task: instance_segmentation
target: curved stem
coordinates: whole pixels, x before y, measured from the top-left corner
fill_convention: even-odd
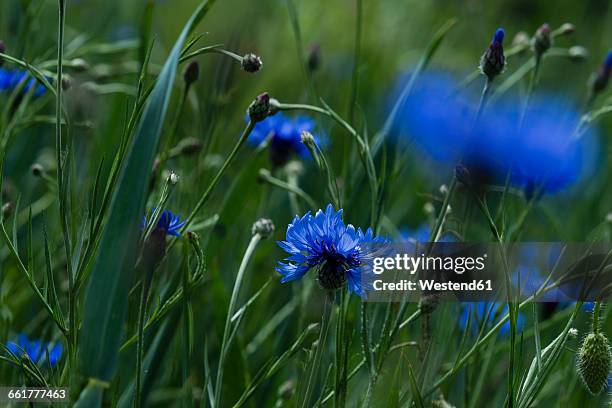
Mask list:
[[[251,239],[243,257],[236,277],[227,313],[221,347],[217,374],[214,391],[215,408],[220,406],[222,385],[224,370],[224,364],[227,356],[227,352],[231,342],[230,338],[231,328],[231,317],[233,316],[236,303],[242,284],[246,268],[261,238],[260,234],[254,234]]]

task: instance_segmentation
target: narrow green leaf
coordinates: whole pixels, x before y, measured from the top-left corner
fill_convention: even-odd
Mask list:
[[[147,103],[126,156],[113,196],[106,226],[103,232],[85,299],[81,351],[82,370],[87,377],[106,382],[112,379],[115,371],[127,304],[128,293],[134,265],[134,254],[137,248],[139,226],[145,203],[149,176],[158,144],[176,73],[181,49],[188,35],[209,9],[215,1],[204,1],[195,12],[184,28],[165,64]]]

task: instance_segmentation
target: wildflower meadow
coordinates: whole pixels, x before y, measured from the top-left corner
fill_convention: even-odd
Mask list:
[[[151,407],[513,407],[612,407],[612,183],[612,3],[608,1],[534,0],[470,1],[172,0],[121,1],[83,0],[1,0],[0,9],[0,406]]]

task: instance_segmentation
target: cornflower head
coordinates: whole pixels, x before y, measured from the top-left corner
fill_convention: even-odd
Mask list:
[[[503,28],[498,28],[496,31],[490,44],[481,58],[479,67],[482,74],[487,76],[488,80],[491,81],[505,70],[506,63],[503,46],[503,41],[505,36],[505,32]]]
[[[537,58],[541,58],[544,53],[550,49],[553,43],[553,38],[551,34],[551,30],[549,24],[542,24],[537,30],[532,40],[532,47],[535,54]]]
[[[466,331],[468,324],[468,320],[470,317],[470,313],[472,316],[472,320],[470,324],[470,329],[474,334],[478,332],[478,324],[487,317],[487,324],[492,325],[496,324],[500,321],[502,317],[508,313],[508,305],[504,303],[493,303],[481,301],[479,302],[463,302],[461,313],[459,317],[459,325],[462,331]],[[503,336],[508,336],[510,332],[510,322],[508,319],[499,329],[499,334]],[[517,330],[521,330],[524,325],[524,319],[520,311],[517,318]],[[475,316],[476,321],[473,320]]]
[[[535,189],[542,193],[552,193],[562,191],[593,174],[596,168],[599,145],[593,128],[586,128],[579,136],[574,132],[581,119],[581,114],[573,105],[557,96],[546,94],[533,95],[524,118],[524,125],[518,129],[522,105],[514,100],[514,96],[491,105],[474,124],[479,98],[466,91],[457,91],[457,84],[450,75],[437,72],[424,75],[402,108],[398,119],[399,134],[408,137],[411,143],[434,160],[454,167],[461,163],[475,184],[504,184],[509,172],[511,185],[529,192]]]
[[[153,267],[159,263],[165,254],[166,250],[166,239],[167,235],[179,237],[181,228],[185,225],[185,221],[181,221],[180,215],[176,215],[168,210],[164,210],[144,243],[143,256],[143,260]],[[151,221],[147,220],[146,215],[142,221],[142,228],[145,232],[150,226]],[[153,217],[156,209],[151,209],[151,220]]]
[[[309,150],[302,141],[302,132],[313,133],[316,126],[315,121],[309,117],[303,115],[292,117],[287,116],[280,112],[272,116],[269,116],[264,120],[256,124],[248,139],[249,145],[258,146],[270,139],[269,152],[270,161],[275,168],[286,164],[293,155],[295,155],[303,159],[307,159],[311,157]],[[318,136],[313,136],[315,143],[321,146],[321,140]]]
[[[26,334],[21,333],[17,337],[16,341],[11,341],[7,342],[6,347],[11,353],[20,358],[28,358],[35,364],[40,364],[46,361],[48,355],[48,362],[51,367],[53,367],[58,363],[61,358],[63,350],[62,344],[59,342],[45,342],[41,340],[30,340]]]
[[[36,97],[41,96],[46,92],[46,88],[35,79],[33,78],[26,80],[29,75],[28,71],[14,70],[9,70],[0,68],[0,91],[12,91],[18,87],[21,82],[25,80],[27,81],[23,89],[24,93],[28,92],[32,87],[35,87],[33,96]]]
[[[608,51],[608,52],[606,57],[599,68],[597,72],[592,75],[590,82],[590,86],[592,94],[598,94],[605,90],[609,82],[612,71],[612,49]]]
[[[368,286],[363,275],[367,261],[372,259],[374,252],[370,247],[374,244],[382,244],[387,241],[379,237],[375,237],[371,229],[364,232],[350,224],[346,225],[342,218],[343,210],[336,211],[330,203],[324,212],[320,209],[314,216],[309,212],[302,217],[296,216],[287,229],[285,240],[277,243],[289,255],[284,262],[279,262],[275,270],[282,275],[281,283],[300,279],[312,269],[316,270],[318,283],[324,290],[333,291],[342,288],[346,283],[350,292],[365,297]]]

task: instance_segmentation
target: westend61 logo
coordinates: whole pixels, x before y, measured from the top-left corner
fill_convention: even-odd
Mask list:
[[[377,302],[402,301],[419,301],[422,296],[434,294],[441,301],[505,301],[509,295],[514,300],[526,300],[538,302],[561,302],[602,300],[612,298],[612,249],[609,244],[561,243],[514,243],[502,245],[498,243],[472,243],[443,242],[419,244],[415,243],[381,244],[369,250],[375,255],[362,267],[361,280],[367,294],[367,301]]]
[[[428,256],[423,253],[419,256],[412,256],[406,253],[401,254],[397,253],[394,257],[374,257],[372,272],[377,275],[381,274],[387,270],[392,270],[405,271],[413,275],[418,271],[442,271],[453,272],[457,274],[474,271],[483,271],[485,268],[485,261],[488,256],[486,253],[481,256],[475,257],[470,256],[464,257],[460,256],[456,257],[448,256],[444,257],[440,256]]]

